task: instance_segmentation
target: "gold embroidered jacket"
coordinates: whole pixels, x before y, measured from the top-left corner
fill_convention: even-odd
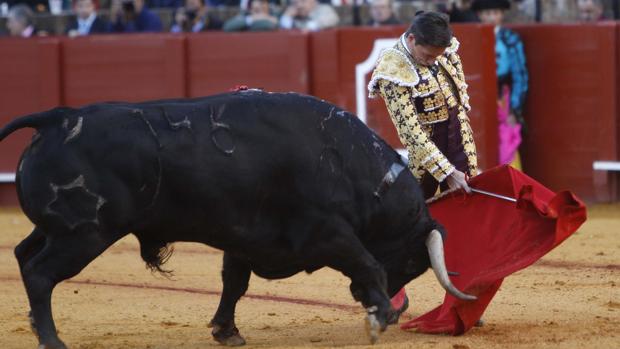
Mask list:
[[[471,177],[477,174],[477,159],[473,133],[466,113],[470,110],[468,93],[461,62],[457,53],[459,42],[453,37],[451,44],[437,60],[439,72],[434,78],[430,68],[416,63],[406,49],[403,36],[394,47],[383,51],[377,63],[368,87],[371,99],[380,94],[384,100],[390,115],[396,127],[401,141],[407,148],[409,155],[409,168],[419,180],[427,170],[439,183],[454,171],[454,167],[431,140],[432,124],[447,121],[449,108],[458,108],[458,118],[460,122],[462,140],[468,163],[468,173]]]

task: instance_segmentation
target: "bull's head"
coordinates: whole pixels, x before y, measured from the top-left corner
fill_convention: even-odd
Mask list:
[[[387,292],[390,297],[394,296],[403,286],[426,271],[431,266],[439,282],[445,290],[457,298],[465,300],[475,300],[476,297],[465,294],[457,289],[450,281],[445,263],[442,233],[443,227],[431,218],[425,203],[420,187],[409,171],[402,171],[389,190],[386,190],[382,198],[383,218],[376,226],[383,228],[383,238],[385,249],[375,250],[376,256],[384,266],[388,279]]]
[[[464,300],[477,300],[475,296],[469,295],[462,292],[455,287],[450,280],[445,262],[442,235],[437,229],[433,229],[428,235],[425,241],[425,248],[419,248],[422,246],[408,246],[413,251],[418,251],[411,253],[406,253],[401,256],[399,261],[393,260],[401,266],[392,265],[386,266],[386,270],[388,278],[387,292],[390,297],[394,296],[402,287],[412,280],[426,271],[428,267],[432,268],[436,277],[443,288],[449,293],[457,298]]]

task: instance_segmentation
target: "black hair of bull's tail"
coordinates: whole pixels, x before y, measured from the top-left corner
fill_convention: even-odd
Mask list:
[[[173,245],[166,242],[143,239],[139,238],[140,244],[140,251],[142,259],[145,261],[147,268],[153,272],[157,272],[168,278],[172,276],[173,271],[164,269],[162,267],[169,259],[172,255],[174,251]]]
[[[12,133],[23,128],[34,128],[38,130],[41,128],[58,123],[70,108],[56,108],[51,110],[39,113],[32,114],[14,119],[14,120],[7,124],[4,128],[0,129],[0,142]]]

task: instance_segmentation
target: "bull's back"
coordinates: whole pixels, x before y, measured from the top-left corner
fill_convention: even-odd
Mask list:
[[[43,219],[41,212],[53,212],[57,216],[76,216],[83,212],[76,206],[89,205],[88,220],[118,229],[139,229],[153,224],[173,225],[185,220],[189,230],[199,220],[210,221],[214,227],[235,224],[256,224],[256,217],[277,215],[283,211],[302,212],[309,209],[328,210],[331,202],[351,201],[360,185],[372,185],[380,180],[386,166],[381,147],[386,145],[355,118],[332,105],[310,97],[293,94],[276,94],[248,91],[190,100],[159,101],[135,104],[111,103],[93,105],[67,113],[61,124],[40,131],[41,137],[25,152],[18,176],[20,195],[24,209],[34,222]],[[70,225],[80,224],[80,219],[74,218]]]

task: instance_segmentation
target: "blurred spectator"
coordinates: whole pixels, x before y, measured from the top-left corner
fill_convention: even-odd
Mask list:
[[[28,38],[39,34],[35,27],[34,16],[33,12],[27,4],[17,4],[10,8],[8,15],[6,26],[11,36]]]
[[[516,0],[515,3],[519,13],[522,15],[521,19],[523,20],[532,19],[536,20],[537,16],[537,0]]]
[[[338,15],[334,9],[329,5],[325,4],[321,4],[316,0],[292,0],[292,3],[286,9],[280,19],[280,26],[285,29],[300,29],[306,31],[315,31],[337,26],[340,20]]]
[[[212,30],[219,30],[222,28],[222,24],[221,20],[211,13],[207,5],[203,1],[205,0],[185,0],[185,6],[178,8],[175,14],[174,23],[170,31],[175,33],[186,32],[198,32]]]
[[[223,31],[261,31],[274,30],[278,28],[278,19],[271,13],[270,9],[269,0],[250,0],[249,6],[250,10],[248,11],[244,11],[240,14],[232,18],[226,22],[223,27]]]
[[[476,22],[478,21],[476,14],[471,8],[471,0],[449,0],[447,1],[442,1],[438,2],[437,7],[438,11],[445,12],[449,15],[451,23]]]
[[[8,0],[7,2],[10,7],[13,7],[19,4],[23,4],[29,6],[30,9],[36,13],[40,13],[49,12],[49,0]],[[4,0],[0,0],[0,2],[4,2]]]
[[[113,27],[113,31],[118,32],[132,33],[133,32],[158,32],[162,31],[162,24],[159,16],[145,7],[144,0],[112,0],[111,9],[110,11],[112,20],[114,21]]]
[[[577,0],[578,15],[579,21],[589,22],[602,20],[604,19],[603,12],[603,7],[602,0]]]
[[[146,0],[146,3],[148,7],[153,9],[158,8],[169,8],[176,9],[182,6],[183,6],[183,0]]]
[[[509,164],[516,168],[521,169],[520,157],[518,152],[518,148],[521,142],[521,134],[525,127],[523,115],[524,106],[528,89],[528,82],[529,78],[522,41],[518,34],[509,29],[502,26],[505,13],[511,6],[508,0],[474,0],[472,7],[482,22],[494,25],[496,41],[495,49],[496,57],[496,72],[498,80],[498,112],[499,134],[499,157],[500,164]]]
[[[94,0],[75,0],[74,5],[74,9],[76,16],[76,18],[70,21],[66,29],[66,33],[71,37],[102,33],[107,33],[111,31],[111,24],[97,15],[96,8]]]
[[[370,0],[370,12],[371,18],[367,24],[373,26],[390,25],[394,25],[401,24],[399,20],[395,17],[393,9],[393,0]]]
[[[239,7],[239,6],[241,2],[240,0],[206,0],[207,5],[213,7],[223,6],[230,7]]]

